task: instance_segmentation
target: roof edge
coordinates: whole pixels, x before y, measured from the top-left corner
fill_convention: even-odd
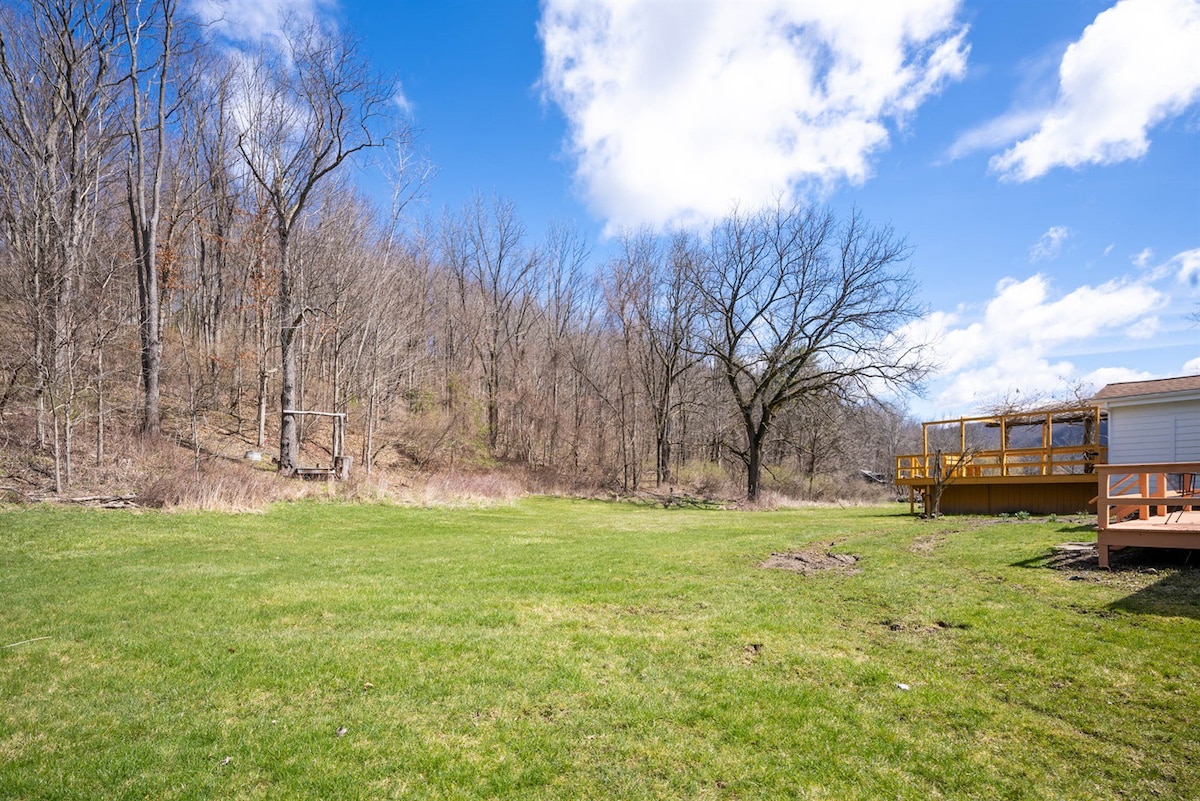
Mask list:
[[[1116,382],[1105,385],[1092,397],[1093,401],[1113,401],[1156,396],[1200,394],[1200,375],[1193,375],[1141,381],[1125,382]]]

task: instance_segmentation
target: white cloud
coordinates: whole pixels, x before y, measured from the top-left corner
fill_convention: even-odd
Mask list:
[[[1067,226],[1051,226],[1031,249],[1030,254],[1031,262],[1055,259],[1060,253],[1064,242],[1072,233]]]
[[[760,2],[633,0],[546,0],[539,26],[545,58],[541,84],[545,96],[561,107],[570,124],[570,148],[578,159],[577,176],[588,203],[614,227],[629,225],[697,224],[726,214],[735,202],[754,206],[808,184],[826,186],[841,180],[861,182],[870,174],[870,157],[889,143],[888,123],[901,124],[931,95],[965,72],[967,30],[955,20],[959,0],[909,0],[884,3],[764,0]]]
[[[1104,367],[1093,371],[1083,376],[1082,381],[1098,389],[1110,383],[1118,383],[1149,380],[1162,377],[1153,373],[1121,367]]]
[[[1020,110],[995,118],[960,135],[950,147],[947,153],[948,160],[954,160],[981,150],[993,150],[1010,144],[1016,140],[1037,130],[1046,114],[1046,109]]]
[[[191,5],[192,10],[211,34],[228,41],[243,45],[277,44],[282,38],[282,32],[289,23],[313,20],[324,17],[336,7],[336,0],[208,0],[192,0]]]
[[[227,57],[240,65],[241,70],[253,72],[253,56],[260,49],[281,58],[285,63],[290,63],[288,36],[304,35],[309,25],[334,36],[340,32],[337,18],[338,0],[184,0],[203,28],[206,36],[219,44]],[[397,80],[391,100],[400,114],[407,116],[413,113],[412,104]],[[244,120],[247,111],[235,108],[233,113]],[[237,102],[242,105],[250,104],[249,98]]]
[[[1180,375],[1189,375],[1200,374],[1200,357],[1197,357],[1185,362],[1181,369]]]
[[[904,334],[914,341],[938,341],[934,349],[940,363],[939,390],[933,402],[938,409],[957,415],[1011,390],[1019,390],[1027,396],[1046,396],[1063,392],[1084,378],[1074,363],[1061,355],[1105,335],[1152,334],[1159,324],[1154,314],[1169,298],[1145,283],[1117,279],[1097,286],[1082,286],[1056,297],[1047,276],[1038,274],[1022,281],[1007,277],[996,285],[995,293],[980,312],[964,306],[952,312],[934,312],[909,327]]]
[[[1125,335],[1131,339],[1136,340],[1148,340],[1160,331],[1160,319],[1154,315],[1137,320],[1125,329]]]
[[[1177,254],[1167,262],[1166,267],[1169,273],[1175,275],[1179,282],[1200,290],[1200,247]]]
[[[1043,117],[1035,132],[990,160],[990,168],[1006,179],[1025,181],[1034,179],[1061,165],[1074,168],[1090,164],[1108,164],[1143,156],[1149,148],[1148,132],[1155,125],[1178,114],[1200,98],[1200,6],[1196,0],[1123,0],[1097,16],[1078,41],[1066,48],[1059,70],[1059,95],[1053,107]],[[1002,129],[1002,120],[988,124]]]
[[[1165,261],[1156,260],[1154,251],[1148,247],[1130,257],[1132,262],[1141,272],[1142,279],[1151,281],[1172,280],[1195,289],[1200,289],[1200,247],[1180,252]]]

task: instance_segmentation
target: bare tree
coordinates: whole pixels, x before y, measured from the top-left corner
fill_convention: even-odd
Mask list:
[[[570,374],[571,343],[581,323],[586,323],[588,304],[585,268],[590,252],[581,232],[573,226],[557,221],[550,227],[544,247],[544,263],[539,294],[544,352],[538,375],[541,385],[538,393],[540,423],[544,426],[543,461],[552,464],[556,459],[563,434],[564,411],[568,401],[564,385]]]
[[[126,185],[137,277],[143,401],[141,431],[155,436],[161,431],[161,406],[162,332],[159,251],[159,229],[163,211],[163,197],[168,147],[168,118],[173,100],[176,17],[178,3],[174,0],[160,0],[144,8],[142,3],[125,1],[117,4],[122,30],[126,73],[123,78],[128,94],[125,134],[128,141]]]
[[[925,518],[935,519],[941,516],[940,505],[942,497],[947,487],[954,483],[961,475],[963,470],[972,460],[977,452],[977,448],[969,447],[948,457],[940,448],[935,451],[933,464],[929,466],[931,482],[924,496]]]
[[[105,128],[109,116],[115,16],[110,5],[99,2],[67,2],[63,0],[30,0],[0,10],[0,207],[4,253],[15,272],[5,294],[19,298],[29,364],[36,375],[37,439],[40,447],[47,443],[46,422],[52,423],[55,490],[70,482],[70,450],[73,398],[76,386],[74,370],[79,355],[77,295],[94,244],[96,221],[112,147]]]
[[[681,401],[679,394],[680,379],[699,359],[696,325],[699,310],[697,293],[687,277],[693,270],[697,254],[691,236],[681,232],[673,235],[665,246],[647,230],[622,237],[620,254],[611,267],[609,301],[622,307],[616,317],[624,329],[623,338],[632,344],[631,359],[650,413],[655,442],[656,483],[660,486],[670,481],[672,426]]]
[[[430,173],[406,132],[392,129],[393,85],[371,74],[351,43],[319,25],[292,23],[261,52],[207,58],[191,27],[196,5],[177,0],[12,0],[0,6],[0,336],[0,437],[8,447],[35,439],[31,465],[63,488],[72,482],[72,446],[95,420],[96,464],[112,462],[111,431],[167,431],[168,409],[189,410],[194,447],[219,424],[254,443],[250,407],[257,411],[259,449],[273,435],[278,392],[280,471],[294,473],[306,431],[291,412],[315,405],[353,413],[364,467],[452,465],[502,456],[635,490],[653,474],[660,485],[676,481],[687,466],[696,485],[723,492],[727,474],[745,466],[748,496],[757,498],[764,469],[782,483],[806,470],[810,493],[853,466],[878,469],[904,422],[886,423],[861,398],[883,385],[908,383],[920,375],[920,356],[890,334],[914,313],[904,243],[861,222],[781,205],[759,214],[733,214],[705,235],[630,233],[604,271],[593,272],[585,235],[560,223],[535,242],[509,200],[476,196],[444,219],[411,226],[406,208]],[[348,160],[386,143],[392,162],[392,195],[377,208],[357,194]]]
[[[738,453],[747,470],[747,498],[759,498],[764,443],[776,415],[797,400],[824,391],[847,397],[871,393],[882,386],[911,384],[923,376],[922,352],[893,333],[918,313],[914,284],[902,266],[910,251],[888,228],[870,229],[856,210],[839,226],[830,212],[779,203],[754,215],[735,211],[711,229],[703,257],[691,276],[693,288],[701,298],[705,320],[703,342],[722,373],[742,422],[743,444]]]
[[[476,317],[469,334],[472,350],[483,370],[488,444],[494,455],[498,451],[500,426],[500,400],[506,377],[505,362],[533,322],[534,288],[532,283],[539,253],[525,245],[526,232],[511,201],[494,196],[490,203],[477,194],[457,219],[448,217],[443,227],[443,257],[457,285],[461,314]]]
[[[215,356],[231,301],[232,287],[232,251],[238,217],[251,199],[237,191],[235,162],[237,158],[233,143],[232,109],[236,101],[232,70],[210,70],[203,92],[197,91],[188,99],[190,107],[188,115],[193,122],[192,136],[196,139],[187,150],[200,192],[196,205],[196,223],[192,229],[194,245],[194,273],[189,301],[193,311],[194,322],[210,365],[210,372],[214,372]]]
[[[243,94],[242,125],[236,144],[253,177],[264,192],[272,209],[279,252],[278,314],[281,362],[279,471],[290,476],[297,468],[298,440],[295,415],[290,414],[297,401],[297,336],[306,313],[297,296],[292,251],[293,233],[318,184],[362,150],[383,145],[387,137],[381,125],[388,119],[394,96],[394,84],[373,74],[356,52],[355,43],[312,24],[290,26],[284,31],[282,52],[264,50],[244,64],[240,88]]]

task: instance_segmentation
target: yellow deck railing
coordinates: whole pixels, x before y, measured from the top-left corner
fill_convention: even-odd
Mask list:
[[[943,476],[959,478],[999,478],[1094,473],[1099,465],[1106,461],[1107,448],[1099,445],[994,449],[963,452],[941,453]],[[896,481],[933,480],[937,454],[912,454],[896,456]]]
[[[1090,474],[1107,460],[1107,448],[1100,444],[1103,412],[1097,405],[1081,404],[1033,410],[922,423],[922,453],[896,456],[895,474],[897,483],[919,484],[933,481],[940,450],[932,445],[939,440],[953,444],[940,446],[942,476],[951,479],[977,479]],[[1014,431],[1040,431],[1041,446],[1036,447],[1011,447]],[[1054,445],[1056,426],[1061,430],[1064,425],[1077,427],[1071,438],[1082,441],[1070,445]],[[988,448],[972,447],[971,442],[990,429],[989,441],[1000,445]]]

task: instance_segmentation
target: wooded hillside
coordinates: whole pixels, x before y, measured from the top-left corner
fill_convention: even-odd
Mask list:
[[[177,443],[202,460],[260,450],[286,474],[302,463],[327,460],[328,431],[286,410],[344,411],[355,471],[477,469],[513,464],[631,493],[645,486],[718,486],[734,475],[754,500],[763,485],[794,496],[831,496],[865,470],[888,475],[900,441],[912,432],[902,413],[873,399],[882,390],[912,385],[924,372],[923,353],[895,333],[918,312],[903,239],[860,218],[782,202],[762,212],[736,211],[704,232],[627,231],[603,259],[571,223],[556,224],[539,240],[529,235],[514,204],[495,194],[476,193],[458,208],[413,220],[410,203],[430,174],[393,102],[394,84],[374,73],[342,33],[295,25],[275,50],[235,54],[212,46],[175,0],[152,3],[27,0],[0,9],[0,362],[0,442],[9,483],[59,493],[128,468],[131,437]],[[383,204],[366,197],[353,184],[358,171],[383,168],[393,193]]]

